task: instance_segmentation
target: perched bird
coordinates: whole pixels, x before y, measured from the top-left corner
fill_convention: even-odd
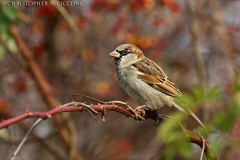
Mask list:
[[[145,57],[142,51],[137,47],[131,44],[123,44],[119,46],[113,51],[109,55],[115,59],[115,65],[117,77],[118,81],[120,85],[132,99],[142,104],[145,104],[145,108],[152,110],[157,110],[164,107],[174,107],[182,111],[191,115],[201,126],[205,128],[203,124],[191,110],[187,108],[182,107],[174,102],[174,97],[182,95],[181,93],[174,83],[170,81],[170,80],[162,69],[155,63],[151,60]]]

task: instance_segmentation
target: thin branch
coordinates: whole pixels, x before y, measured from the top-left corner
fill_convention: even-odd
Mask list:
[[[198,22],[196,18],[196,14],[194,11],[193,6],[194,1],[196,3],[198,3],[197,1],[187,0],[186,3],[186,8],[188,8],[188,11],[190,19],[190,24],[189,26],[190,32],[192,36],[192,40],[193,52],[195,56],[195,58],[199,80],[204,92],[202,93],[205,95],[206,81],[206,73],[205,69],[202,55],[200,51],[199,44],[200,44],[199,35],[199,27]],[[206,122],[209,118],[209,112],[207,108],[205,106],[204,109],[204,122]]]
[[[207,87],[206,86],[206,73],[203,60],[199,47],[200,42],[199,37],[199,30],[198,23],[196,17],[196,15],[193,9],[193,1],[191,0],[187,0],[187,3],[186,3],[188,10],[188,12],[190,16],[190,25],[189,25],[191,36],[192,34],[192,40],[193,50],[195,57],[197,68],[199,78],[203,88]]]
[[[41,118],[39,118],[30,129],[24,137],[19,145],[16,150],[13,154],[11,160],[14,160],[17,155],[19,152],[21,148],[27,139],[30,134],[34,129],[43,119]]]
[[[14,160],[17,155],[19,152],[21,148],[27,139],[30,134],[33,130],[43,119],[44,118],[39,118],[33,125],[24,137],[20,144],[19,145],[16,150],[13,154],[11,160]],[[72,103],[68,103],[62,106],[59,107],[63,107],[69,105],[73,105],[77,106],[78,105],[83,104],[82,106],[84,106],[90,113],[94,112],[92,113],[97,114],[97,112],[93,109],[90,107],[89,106],[79,102],[70,102]],[[74,159],[76,154],[74,149],[72,149],[76,147],[72,147],[70,153],[70,158],[73,159]],[[77,137],[73,138],[71,139],[77,141]],[[74,142],[73,145],[75,144]]]
[[[202,136],[201,138],[203,142],[202,150],[200,160],[203,160],[203,155],[204,153],[206,140],[202,139],[204,138]]]
[[[26,43],[24,41],[19,33],[18,29],[14,26],[11,27],[11,32],[17,43],[22,55],[26,61],[27,65],[27,68],[30,73],[32,77],[35,81],[43,98],[43,100],[48,104],[46,105],[50,108],[55,105],[59,103],[57,99],[53,96],[50,90],[50,86],[47,82],[40,70],[40,68],[37,63],[34,59],[30,50]],[[73,132],[77,130],[73,128],[74,124],[72,120],[67,120],[68,125],[61,125],[63,121],[63,118],[64,118],[68,119],[68,115],[64,115],[65,117],[61,117],[58,115],[54,117],[54,119],[60,131],[60,135],[65,145],[70,149],[71,149],[72,143],[77,143],[71,139],[76,136],[76,133]],[[78,154],[76,155],[77,159],[84,159]],[[72,126],[73,127],[68,127],[68,126]],[[77,153],[77,151],[74,152]]]
[[[60,160],[65,160],[66,158],[61,153],[60,151],[59,153],[60,148],[57,148],[56,145],[52,144],[50,144],[43,141],[45,140],[41,138],[33,132],[32,135],[34,137],[39,141],[40,141],[43,146],[43,148],[47,150],[49,152],[55,156]],[[15,53],[11,53],[13,52],[9,50],[6,44],[6,42],[1,39],[0,40],[0,41],[3,45],[7,51],[7,52],[11,54],[12,57],[13,55],[13,59],[14,58],[20,63],[21,67],[26,68],[27,68],[26,63],[22,57],[20,57],[21,55]],[[29,126],[24,123],[20,123],[20,127],[21,126],[23,130],[27,132],[29,130]],[[4,115],[9,118],[10,117],[14,117],[11,114],[7,113]],[[11,141],[10,143],[12,143]]]
[[[199,136],[201,138],[202,142],[202,148],[200,160],[203,160],[203,156],[205,148],[206,140],[204,140],[203,136],[202,136],[196,131],[195,131]]]
[[[77,42],[76,45],[80,47],[79,48],[81,59],[83,70],[83,80],[85,84],[87,79],[88,66],[86,62],[84,61],[83,56],[84,58],[83,53],[83,47],[84,45],[82,40],[80,39],[81,35],[79,30],[76,24],[71,16],[64,7],[60,5],[55,5],[56,9],[60,12],[63,17],[72,30],[74,34],[76,41]],[[56,3],[59,1],[57,0],[50,0],[51,2]]]
[[[49,143],[45,142],[46,140],[46,139],[50,138],[49,136],[47,137],[42,138],[37,135],[36,133],[32,132],[32,138],[37,140],[33,141],[36,142],[40,142],[42,147],[47,151],[54,156],[59,160],[65,160],[67,159],[64,154],[63,156],[62,148],[59,147],[61,146],[58,146],[53,143]],[[30,128],[29,127],[24,121],[20,121],[19,125],[20,125],[23,130],[23,131],[28,132]],[[17,143],[18,144],[22,141],[17,140],[17,141],[8,140],[6,138],[5,141],[6,143],[15,144]],[[4,117],[8,117],[9,118],[14,116],[9,113],[4,113]],[[29,142],[34,142],[32,141],[31,141]]]
[[[32,118],[43,118],[44,120],[50,118],[59,113],[64,112],[68,112],[83,111],[85,107],[91,107],[96,111],[101,113],[102,112],[105,110],[113,110],[125,115],[129,117],[135,117],[130,112],[125,109],[114,104],[108,105],[101,105],[103,104],[93,105],[91,106],[83,103],[81,104],[85,104],[81,106],[78,105],[82,102],[71,102],[69,106],[64,105],[55,107],[55,108],[49,111],[45,112],[33,112],[27,111],[24,113],[20,115],[7,120],[0,123],[0,129],[5,128],[17,122],[21,121],[25,119]]]
[[[60,106],[58,106],[51,110],[46,112],[26,112],[18,116],[9,119],[0,123],[0,129],[5,128],[13,124],[28,118],[41,118],[45,120],[46,119],[53,117],[53,116],[62,112],[68,112],[83,111],[85,107],[92,107],[92,109],[98,113],[106,114],[106,111],[114,111],[129,117],[135,118],[134,114],[133,114],[124,107],[120,107],[115,104],[103,104],[89,105],[82,103],[85,106],[71,105],[75,103],[79,104],[82,102],[72,102],[66,104],[72,104],[69,106],[65,104]],[[191,143],[194,143],[203,148],[204,152],[206,156],[209,160],[218,160],[218,158],[214,151],[213,151],[208,143],[207,144],[205,140],[203,140],[201,136],[194,134],[194,133],[183,128],[185,132],[187,141]],[[136,110],[136,111],[139,115],[144,117],[145,119],[149,119],[156,120],[156,114],[149,110],[146,110],[144,116],[141,111]],[[159,120],[162,121],[162,119]],[[126,102],[121,102],[124,103]]]
[[[218,160],[218,158],[216,154],[212,149],[208,143],[207,144],[205,140],[202,140],[202,137],[198,135],[196,135],[192,132],[188,131],[189,130],[184,129],[186,134],[186,139],[187,137],[188,142],[193,143],[198,145],[199,147],[204,148],[204,152],[208,160]]]
[[[226,67],[228,71],[229,77],[229,79],[236,78],[234,77],[238,76],[238,67],[235,60],[234,54],[234,50],[229,37],[227,33],[227,30],[224,24],[223,19],[223,10],[221,5],[219,4],[222,3],[217,0],[212,0],[214,1],[210,1],[212,6],[214,7],[214,12],[212,15],[212,21],[216,32],[220,40],[220,45],[222,48],[222,53],[225,60],[227,62]]]

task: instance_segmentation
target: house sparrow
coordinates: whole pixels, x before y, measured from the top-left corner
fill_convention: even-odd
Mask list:
[[[118,81],[120,85],[127,93],[130,97],[141,104],[145,104],[145,108],[152,110],[157,110],[164,107],[174,107],[182,111],[191,115],[201,126],[205,128],[203,124],[192,111],[188,108],[184,108],[180,106],[174,102],[174,97],[181,96],[181,93],[174,83],[170,81],[170,80],[161,68],[155,63],[149,59],[145,57],[142,51],[137,47],[131,44],[124,44],[117,47],[114,51],[109,54],[111,57],[115,58],[115,65],[117,76]]]

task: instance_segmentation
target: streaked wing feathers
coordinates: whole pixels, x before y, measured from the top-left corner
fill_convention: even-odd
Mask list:
[[[170,96],[180,96],[181,94],[181,93],[178,88],[176,88],[174,83],[170,81],[162,69],[153,62],[146,58],[139,62],[132,65],[137,68],[139,71],[143,73],[144,74],[139,74],[138,77],[155,89]]]

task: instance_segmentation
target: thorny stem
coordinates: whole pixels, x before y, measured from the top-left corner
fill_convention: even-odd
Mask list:
[[[30,118],[38,118],[47,119],[52,117],[53,116],[62,112],[67,112],[82,111],[86,108],[87,108],[95,114],[100,113],[105,113],[110,110],[115,111],[128,117],[131,117],[135,119],[135,116],[129,111],[126,108],[117,106],[116,104],[106,104],[88,105],[84,103],[78,102],[72,102],[59,106],[57,106],[53,109],[49,111],[45,112],[29,112],[29,111],[15,117],[9,119],[0,123],[0,129],[5,128],[13,124],[25,119]],[[194,133],[183,128],[185,132],[187,141],[191,143],[194,143],[200,146],[203,150],[206,156],[209,160],[218,160],[218,158],[214,151],[211,148],[207,142],[199,135],[194,134]],[[144,114],[140,111],[136,110],[137,113],[141,116],[143,116],[143,118],[148,119],[156,120],[156,116],[154,112],[153,114],[152,111],[146,110],[144,115],[141,114]],[[118,101],[123,104],[126,102],[122,102]],[[164,119],[160,119],[161,122]]]

